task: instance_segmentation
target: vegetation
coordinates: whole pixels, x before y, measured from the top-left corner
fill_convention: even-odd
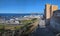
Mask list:
[[[19,22],[22,23],[23,26],[19,25],[6,25],[8,24],[4,25],[0,25],[0,32],[5,32],[7,30],[20,30],[20,29],[24,30],[24,33],[29,31],[30,29],[33,25],[30,25],[33,23],[38,19],[36,18],[29,20],[23,20]],[[25,30],[23,29],[26,28]]]
[[[32,23],[32,20],[22,20],[21,23],[25,25],[29,23]]]

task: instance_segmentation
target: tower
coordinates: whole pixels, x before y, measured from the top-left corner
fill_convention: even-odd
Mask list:
[[[58,10],[58,6],[54,5],[46,4],[45,7],[44,11],[45,17],[45,22],[49,24],[50,22],[50,18],[52,17],[53,13],[53,11]]]
[[[53,14],[53,10],[54,11],[58,10],[58,6],[54,5],[51,5],[51,9],[50,7],[51,11],[50,9],[51,13],[50,12],[51,16],[50,14],[51,18]]]
[[[45,7],[45,13],[46,19],[49,19],[50,17],[50,7],[51,5],[50,4],[46,4]]]

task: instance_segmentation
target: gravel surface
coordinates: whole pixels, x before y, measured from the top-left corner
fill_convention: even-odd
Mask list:
[[[33,32],[32,32],[31,36],[56,36],[56,34],[52,32],[49,28],[45,27],[44,28],[45,24],[43,20],[40,20],[40,22],[38,28]],[[41,25],[43,25],[42,27],[41,29]]]
[[[36,30],[36,31],[33,32],[31,36],[55,36],[57,34],[55,34],[47,28],[39,28],[39,26]]]

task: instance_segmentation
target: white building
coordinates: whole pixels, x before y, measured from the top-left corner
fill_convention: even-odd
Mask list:
[[[14,19],[9,19],[11,20],[6,20],[6,22],[4,23],[9,24],[19,24],[19,21]]]
[[[40,18],[40,15],[32,15],[28,16],[24,16],[24,17],[29,18]]]

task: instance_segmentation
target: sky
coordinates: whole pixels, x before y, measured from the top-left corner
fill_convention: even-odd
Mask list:
[[[60,9],[60,0],[0,0],[0,13],[44,13],[45,4],[48,4],[46,3],[54,5],[58,5],[59,8],[57,9]]]

